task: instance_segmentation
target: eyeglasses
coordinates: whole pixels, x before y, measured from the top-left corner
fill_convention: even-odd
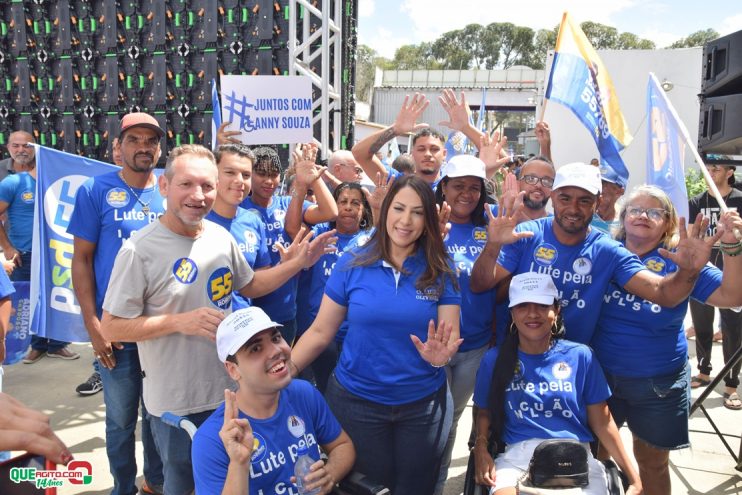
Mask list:
[[[544,187],[549,188],[553,187],[554,179],[550,177],[540,177],[533,175],[523,175],[520,180],[524,181],[527,184],[531,185],[535,185],[540,182]]]
[[[667,215],[668,217],[668,212],[661,208],[647,208],[649,209],[638,207],[628,207],[626,210],[628,216],[634,217],[638,217],[646,213],[647,217],[651,220],[657,222],[662,221]]]

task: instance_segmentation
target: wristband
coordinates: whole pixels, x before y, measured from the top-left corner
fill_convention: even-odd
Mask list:
[[[428,363],[434,368],[442,368],[449,364],[451,360],[450,356],[447,361],[444,363],[440,365],[436,365],[432,363]]]

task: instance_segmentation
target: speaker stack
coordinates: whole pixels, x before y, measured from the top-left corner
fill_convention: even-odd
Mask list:
[[[714,40],[704,45],[702,72],[702,86],[699,127],[699,151],[706,156],[709,162],[742,164],[742,101],[742,31],[737,32]]]

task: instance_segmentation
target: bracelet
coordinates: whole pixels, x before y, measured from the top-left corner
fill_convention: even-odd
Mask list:
[[[742,244],[741,244],[735,248],[722,247],[721,250],[722,253],[728,256],[733,257],[739,256],[742,252]]]
[[[428,363],[434,368],[442,368],[449,364],[451,360],[450,356],[447,361],[444,363],[440,365],[436,365],[432,363]]]
[[[721,248],[737,248],[742,247],[742,241],[738,241],[733,243],[728,243],[721,241],[720,240],[719,244]]]

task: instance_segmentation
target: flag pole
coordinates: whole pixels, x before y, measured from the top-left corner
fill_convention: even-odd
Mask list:
[[[694,159],[699,166],[702,175],[706,182],[708,189],[716,200],[722,213],[726,213],[729,209],[725,203],[716,185],[710,175],[697,149],[696,144],[692,142],[688,131],[684,123],[679,117],[664,91],[659,92],[664,100],[667,108],[677,123],[680,131]],[[654,73],[650,72],[650,76],[658,88],[662,87],[658,81]],[[738,239],[742,239],[742,232],[735,228],[735,235]]]

